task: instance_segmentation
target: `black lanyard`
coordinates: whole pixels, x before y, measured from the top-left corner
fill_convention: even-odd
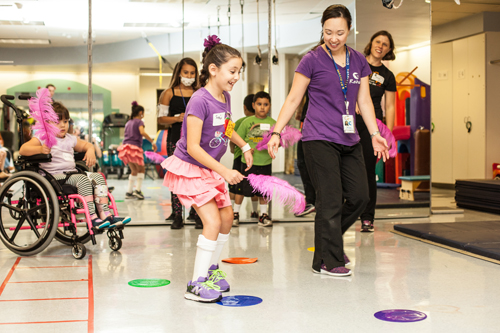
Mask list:
[[[341,74],[337,65],[334,59],[331,51],[325,42],[325,45],[330,55],[334,65],[340,81],[341,89],[344,95],[345,100],[346,112],[348,114],[349,114],[348,107],[349,107],[349,103],[347,100],[347,94],[349,78],[349,71],[350,67],[349,52],[346,44],[346,47],[345,45],[346,51],[346,81],[345,85],[341,75]]]

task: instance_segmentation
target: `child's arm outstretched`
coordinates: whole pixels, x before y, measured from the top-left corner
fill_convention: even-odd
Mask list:
[[[199,118],[190,114],[187,118],[187,153],[200,163],[222,176],[229,184],[233,185],[242,181],[244,177],[241,173],[236,170],[230,169],[227,168],[207,153],[200,145],[203,125],[203,121]],[[239,140],[235,138],[237,140],[236,144],[241,144],[241,148],[246,144],[238,135]],[[245,152],[245,157],[249,156],[250,166],[252,161],[251,151]]]
[[[152,145],[154,151],[158,150],[157,149],[157,147],[153,139],[145,132],[144,127],[145,126],[141,126],[143,125],[139,126],[139,130],[141,135],[147,139]]]
[[[32,139],[27,142],[26,142],[20,147],[19,154],[22,156],[30,156],[38,154],[50,154],[51,150],[49,147],[44,144],[42,145],[38,138],[34,137]]]
[[[74,148],[75,151],[80,152],[86,152],[85,156],[83,159],[88,167],[92,167],[95,165],[96,161],[96,156],[94,146],[89,142],[77,138],[77,143]]]

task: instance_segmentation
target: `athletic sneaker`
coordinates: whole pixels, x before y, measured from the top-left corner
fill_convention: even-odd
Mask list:
[[[186,299],[201,302],[209,303],[216,302],[222,299],[222,295],[218,287],[213,281],[209,280],[205,277],[200,277],[195,281],[189,281],[187,285],[187,289],[184,296]]]
[[[258,214],[255,210],[255,212],[251,212],[251,213],[250,217],[253,218],[259,218]]]
[[[351,262],[349,258],[344,254],[343,256],[344,258],[345,263],[346,267],[348,264],[349,266]]]
[[[137,198],[139,200],[144,200],[144,196],[142,192],[140,191],[135,190],[133,193],[133,196]]]
[[[208,279],[214,282],[215,285],[219,286],[220,293],[221,292],[228,292],[230,291],[230,287],[228,283],[225,278],[226,278],[226,273],[219,269],[219,265],[217,264],[215,265],[211,265],[208,271],[209,276]]]
[[[106,221],[106,222],[101,220],[101,219],[97,217],[91,220],[92,225],[98,229],[102,229],[108,227],[110,224],[110,222]]]
[[[234,227],[239,227],[239,213],[234,213],[234,215],[232,225]]]
[[[364,220],[362,221],[361,232],[374,232],[374,226],[372,221],[366,220]]]
[[[133,199],[137,198],[133,195],[133,192],[126,192],[125,197],[125,199]]]
[[[272,227],[272,221],[268,214],[265,213],[260,216],[258,224],[260,226],[268,227]]]
[[[111,221],[111,226],[117,226],[124,225],[130,222],[131,222],[131,217],[128,216],[124,217],[118,217],[114,216],[113,219],[112,223]]]
[[[315,206],[311,204],[307,204],[304,211],[298,214],[295,214],[296,217],[301,217],[311,213],[315,211]]]
[[[182,219],[182,214],[177,214],[176,216],[175,214],[174,220],[171,225],[171,229],[179,229],[183,228],[184,224],[183,217]]]
[[[350,276],[352,273],[350,269],[343,267],[345,266],[336,267],[330,270],[327,270],[327,266],[323,263],[321,266],[320,271],[315,270],[314,268],[312,269],[313,273],[320,274],[324,274],[332,276]]]

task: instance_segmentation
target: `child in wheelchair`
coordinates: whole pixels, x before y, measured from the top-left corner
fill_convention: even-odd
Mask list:
[[[57,144],[50,148],[47,147],[35,133],[33,138],[21,146],[19,154],[23,156],[30,156],[38,154],[52,154],[51,162],[44,163],[40,163],[40,167],[49,173],[57,180],[65,180],[65,184],[74,185],[78,190],[78,194],[85,198],[88,207],[92,226],[101,229],[114,225],[115,226],[125,224],[131,221],[130,217],[121,218],[113,216],[108,206],[108,190],[106,182],[100,173],[77,173],[76,165],[74,157],[74,152],[85,152],[85,156],[83,160],[90,169],[96,162],[96,157],[94,148],[92,144],[82,140],[68,133],[70,116],[68,109],[58,102],[54,102],[52,106],[59,119],[57,126],[60,131],[57,135]]]

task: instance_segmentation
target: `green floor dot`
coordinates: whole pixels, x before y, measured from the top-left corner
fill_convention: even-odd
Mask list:
[[[115,200],[115,202],[124,202],[124,200]]]
[[[164,279],[138,279],[128,282],[129,285],[134,287],[149,288],[165,286],[171,283],[169,282],[171,281]]]

